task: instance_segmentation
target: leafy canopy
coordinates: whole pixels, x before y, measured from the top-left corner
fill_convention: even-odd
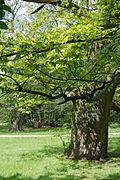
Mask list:
[[[106,1],[101,0],[87,5],[87,1],[78,1],[77,4],[80,7],[76,13],[71,12],[66,9],[56,6],[48,5],[35,14],[29,16],[30,18],[24,20],[23,22],[19,19],[14,22],[16,25],[16,29],[7,35],[3,33],[1,37],[5,43],[1,46],[1,55],[0,59],[1,63],[1,70],[0,77],[2,90],[16,91],[40,95],[43,100],[43,98],[56,99],[63,98],[65,102],[70,100],[81,99],[87,99],[85,100],[95,99],[97,93],[110,88],[119,73],[120,63],[120,10],[120,2],[118,1],[104,0]],[[116,81],[119,85],[120,82]]]

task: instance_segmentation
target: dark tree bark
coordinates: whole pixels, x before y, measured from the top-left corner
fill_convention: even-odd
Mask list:
[[[101,94],[100,93],[99,99],[93,102],[94,103],[89,103],[86,101],[78,100],[73,101],[73,109],[72,122],[72,126],[71,141],[68,150],[66,154],[69,156],[73,156],[75,159],[96,160],[107,157],[108,136],[108,126],[110,111],[111,109],[113,96],[115,92],[116,86],[114,86],[110,91],[106,91]]]

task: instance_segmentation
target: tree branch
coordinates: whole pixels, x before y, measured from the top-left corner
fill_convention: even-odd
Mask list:
[[[72,39],[67,41],[63,43],[61,42],[57,44],[53,44],[53,45],[52,49],[50,46],[46,48],[41,50],[39,49],[31,51],[26,53],[27,54],[22,57],[28,56],[30,53],[42,53],[50,51],[48,50],[53,50],[59,45],[69,44],[73,43],[88,42],[88,43],[102,40],[109,38],[110,38],[109,35],[110,33],[106,34],[105,36],[93,39]],[[9,54],[1,55],[0,58],[1,59],[4,57],[10,57],[14,56],[21,53],[20,52],[19,50],[18,52],[14,52]],[[114,33],[116,31],[115,29]],[[20,58],[22,58],[21,56]]]
[[[31,13],[31,15],[36,13],[40,10],[46,5],[44,4],[42,5]]]
[[[19,88],[21,88],[21,87],[17,80],[12,77],[9,75],[4,74],[0,73],[0,76],[4,76],[9,78],[14,81]]]
[[[58,6],[66,9],[70,11],[71,11],[71,12],[76,14],[81,7],[80,7],[76,4],[71,1],[67,0],[68,1],[54,0],[22,0],[26,2],[31,2],[41,4],[42,3],[47,4],[58,5]],[[84,16],[88,17],[81,11],[82,12],[78,15],[80,16]]]
[[[39,95],[47,98],[51,100],[53,100],[58,99],[63,97],[61,96],[63,95],[59,94],[55,96],[53,96],[50,94],[45,93],[37,91],[24,89],[18,89],[19,92],[24,92],[36,95]]]

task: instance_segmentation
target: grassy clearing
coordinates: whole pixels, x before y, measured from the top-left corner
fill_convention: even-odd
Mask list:
[[[89,180],[115,180],[120,179],[120,148],[119,144],[120,140],[120,135],[110,135],[109,140],[109,148],[108,148],[110,160],[106,162],[98,162],[96,161],[92,162],[84,161],[80,161],[69,159],[64,159],[61,155],[63,151],[62,145],[60,140],[58,137],[30,138],[0,138],[1,144],[0,142],[1,147],[0,156],[0,180],[82,180],[80,179]]]
[[[1,126],[0,127],[0,134],[22,134],[22,135],[26,134],[41,135],[45,135],[49,134],[48,135],[52,134],[55,135],[59,133],[68,134],[70,134],[71,130],[72,129],[63,130],[59,130],[59,128],[57,129],[51,129],[53,130],[45,129],[33,129],[24,127],[23,129],[25,130],[21,132],[17,132],[13,131],[15,132],[10,132],[8,131],[9,127],[8,125],[3,125]],[[120,132],[120,124],[110,124],[109,127],[109,133],[118,132]]]

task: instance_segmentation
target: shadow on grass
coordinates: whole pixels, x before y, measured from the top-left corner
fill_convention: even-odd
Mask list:
[[[24,160],[29,160],[27,159],[31,160],[35,160],[33,161],[38,160],[40,160],[46,158],[44,157],[48,157],[57,156],[63,154],[63,147],[61,146],[54,146],[46,145],[43,147],[45,148],[37,151],[34,151],[26,153],[24,153],[21,155],[21,159]]]
[[[110,124],[109,127],[114,129],[119,128],[120,128],[120,124]]]
[[[104,180],[119,180],[120,178],[120,173],[115,173],[113,174],[108,175],[105,179],[104,177]]]
[[[12,176],[8,177],[6,177],[0,176],[0,180],[57,180],[55,179],[60,180],[80,180],[84,179],[82,180],[88,179],[86,176],[81,174],[80,176],[72,175],[65,175],[63,178],[58,176],[57,177],[53,176],[55,174],[49,173],[45,175],[41,175],[37,178],[29,177],[24,177],[20,174],[16,174]],[[105,179],[104,177],[104,180],[116,180],[120,179],[120,175],[119,173],[116,173],[108,175]],[[93,177],[93,180],[97,179],[95,178],[97,177]]]
[[[109,152],[108,155],[108,157],[113,158],[120,158],[120,152],[118,152],[112,151],[114,152]]]
[[[40,158],[48,157],[57,156],[61,155],[62,157],[64,150],[64,149],[62,145],[60,146],[44,145],[43,148],[38,150],[39,151],[34,151],[26,153],[24,153],[21,155],[22,159],[26,159],[31,158],[31,160],[36,159],[36,160]],[[120,146],[115,146],[114,144],[114,151],[108,152],[108,155],[111,159],[112,157],[116,157],[120,158]],[[80,160],[74,160],[75,164]],[[116,143],[115,141],[114,143]],[[118,143],[118,140],[117,141]]]
[[[0,176],[0,180],[57,180],[55,179],[60,180],[75,180],[84,179],[87,177],[83,175],[83,176],[70,175],[66,175],[62,178],[63,177],[60,177],[56,176],[58,177],[52,176],[55,174],[49,173],[45,175],[41,175],[37,178],[29,177],[22,177],[21,174],[16,174],[12,176],[8,177],[6,177]]]
[[[23,175],[21,174],[16,174],[13,176],[6,177],[2,176],[0,176],[0,180],[57,180],[87,180],[89,175],[91,176],[92,171],[95,167],[97,172],[98,169],[104,169],[104,163],[96,161],[94,162],[86,161],[82,161],[71,159],[66,160],[62,157],[59,155],[63,153],[63,149],[61,146],[57,146],[47,145],[48,146],[44,146],[43,149],[42,149],[38,151],[34,151],[31,153],[25,153],[21,155],[21,159],[25,160],[29,159],[30,160],[34,160],[34,161],[42,159],[56,156],[58,158],[59,158],[61,166],[57,169],[55,167],[55,171],[53,172],[46,172],[43,174],[39,174],[39,176],[38,178],[28,177],[23,177]],[[120,179],[120,174],[118,173],[114,173],[113,175],[111,171],[111,174],[110,174],[105,177],[104,176],[104,180],[116,180]],[[115,154],[115,151],[113,155],[111,152],[111,158],[114,155],[118,157],[118,153]],[[79,175],[73,172],[77,170],[80,171]],[[93,180],[98,179],[99,179],[99,177],[95,177],[93,173]],[[68,171],[72,170],[72,174],[68,175]],[[65,162],[68,161],[67,163]],[[102,178],[100,179],[102,180]],[[120,153],[119,154],[120,156]]]
[[[34,151],[26,153],[24,153],[21,155],[21,159],[25,160],[27,159],[31,160],[35,160],[44,159],[46,157],[50,157],[54,156],[59,157],[57,156],[63,155],[64,149],[62,145],[60,146],[44,145],[46,146],[42,147],[44,148],[37,151]],[[115,142],[112,141],[112,147],[114,144],[114,150],[109,152],[108,153],[108,157],[111,158],[120,158],[120,146],[115,144],[118,144],[119,140],[119,138],[115,138]],[[77,160],[74,160],[74,161],[76,165]]]

